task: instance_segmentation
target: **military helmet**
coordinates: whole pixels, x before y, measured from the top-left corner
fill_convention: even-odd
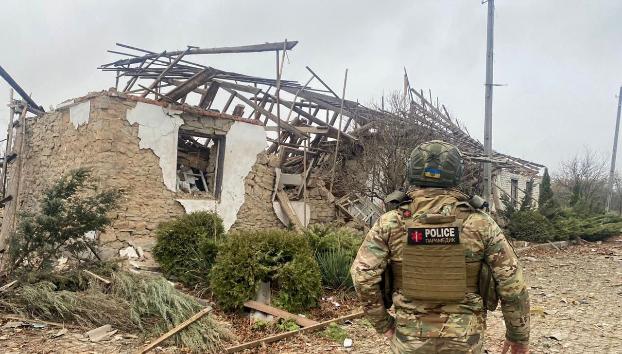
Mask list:
[[[432,140],[421,144],[412,151],[409,159],[407,165],[406,177],[410,185],[426,187],[450,187],[457,186],[463,174],[463,162],[462,155],[458,148],[448,143],[438,140]]]

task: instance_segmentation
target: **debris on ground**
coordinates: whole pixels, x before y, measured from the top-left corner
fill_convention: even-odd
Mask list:
[[[119,330],[125,333],[141,333],[144,339],[157,336],[180,324],[205,307],[195,299],[177,290],[165,278],[133,275],[129,273],[119,271],[111,274],[108,280],[92,272],[88,272],[98,277],[82,288],[70,289],[62,288],[63,284],[45,280],[27,283],[3,293],[0,297],[0,312],[15,313],[24,318],[39,318],[49,321],[61,321],[78,325],[89,330],[82,336],[92,342],[100,342],[114,339]],[[172,344],[192,350],[212,353],[222,351],[225,342],[234,338],[231,334],[209,316],[205,316],[194,324],[175,334]],[[5,324],[7,329],[18,329],[22,327],[43,328],[47,324],[34,321],[30,322],[14,320]],[[66,337],[66,333],[61,334],[55,329],[55,337]],[[111,284],[102,286],[102,279]],[[85,274],[83,271],[74,274]]]

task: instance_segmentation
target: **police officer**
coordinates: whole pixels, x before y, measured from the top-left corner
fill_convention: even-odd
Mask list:
[[[463,163],[460,151],[453,145],[437,140],[418,145],[413,151],[407,165],[407,178],[411,187],[403,204],[381,216],[366,237],[351,268],[351,273],[358,296],[364,303],[365,312],[377,331],[390,338],[392,351],[396,353],[482,353],[486,311],[495,309],[499,296],[506,327],[506,338],[503,351],[518,354],[528,353],[530,323],[528,294],[520,265],[513,249],[494,220],[478,208],[482,206],[456,189],[463,172]],[[382,299],[384,280],[389,280],[391,297]],[[391,301],[394,306],[394,317],[387,310]]]

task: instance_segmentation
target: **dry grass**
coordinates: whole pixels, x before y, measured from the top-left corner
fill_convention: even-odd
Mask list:
[[[57,290],[56,285],[48,281],[43,281],[32,284],[27,284],[3,295],[0,299],[0,308],[15,313],[51,321],[72,322],[88,328],[109,324],[116,328],[129,332],[139,332],[149,336],[159,335],[185,320],[204,307],[195,299],[177,290],[162,277],[147,277],[134,275],[124,272],[112,273],[110,288],[104,289],[94,282],[84,291]],[[176,345],[185,347],[196,352],[216,353],[223,350],[223,341],[230,340],[232,336],[210,317],[206,316],[173,337]]]

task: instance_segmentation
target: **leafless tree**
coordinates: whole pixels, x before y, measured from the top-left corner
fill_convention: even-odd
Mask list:
[[[606,196],[607,174],[606,162],[587,147],[583,153],[575,156],[569,160],[562,162],[560,172],[554,178],[553,188],[562,205],[571,207],[579,211],[591,213],[596,212],[601,212],[604,208]]]
[[[426,126],[424,122],[410,108],[410,103],[401,93],[397,92],[389,96],[387,102],[387,109],[383,111],[381,107],[375,107],[378,112],[384,112],[376,118],[373,128],[357,135],[358,142],[342,146],[340,153],[341,157],[335,184],[338,189],[334,192],[338,196],[353,192],[363,196],[382,199],[388,194],[398,189],[407,187],[406,174],[406,164],[413,148],[424,142],[435,139],[451,141],[451,136],[443,136]],[[474,193],[480,179],[479,175],[480,165],[468,163],[466,169],[462,187],[467,193]]]

